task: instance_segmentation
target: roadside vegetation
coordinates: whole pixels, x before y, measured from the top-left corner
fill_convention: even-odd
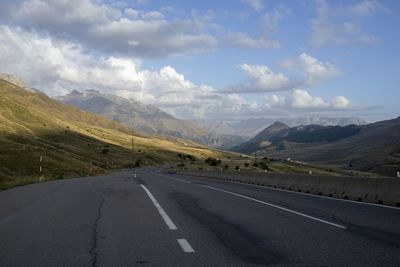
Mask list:
[[[211,149],[186,140],[148,136],[134,131],[124,126],[101,117],[58,102],[41,93],[33,93],[0,79],[0,190],[20,185],[42,181],[103,174],[116,169],[165,164],[173,164],[180,160],[185,160],[190,162],[203,161],[209,157],[224,158],[230,155],[230,153]]]

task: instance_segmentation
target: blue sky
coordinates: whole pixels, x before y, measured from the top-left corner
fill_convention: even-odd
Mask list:
[[[26,0],[22,1],[1,1],[0,9],[0,71],[20,76],[31,86],[41,89],[50,95],[65,94],[72,90],[96,89],[106,93],[116,94],[158,106],[178,117],[188,119],[238,120],[250,117],[343,116],[359,116],[370,122],[399,116],[400,82],[400,30],[400,2],[395,0],[380,1],[368,0],[337,1],[319,0],[287,1],[255,0],[207,1],[157,1],[151,0],[117,1],[74,0],[70,1]]]

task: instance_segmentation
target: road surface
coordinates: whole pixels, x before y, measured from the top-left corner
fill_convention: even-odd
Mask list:
[[[261,187],[194,177],[161,173],[155,168],[138,169],[136,175],[131,171],[122,171],[103,176],[55,181],[25,186],[0,192],[0,266],[400,266],[400,209],[333,199]]]

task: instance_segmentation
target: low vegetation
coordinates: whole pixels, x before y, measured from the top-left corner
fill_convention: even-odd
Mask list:
[[[101,174],[116,169],[158,164],[175,163],[177,158],[191,162],[195,162],[199,159],[216,158],[225,158],[229,153],[211,149],[186,140],[174,138],[155,138],[138,133],[122,125],[104,118],[55,101],[43,94],[31,92],[0,79],[0,189],[4,189],[19,185],[41,181]]]

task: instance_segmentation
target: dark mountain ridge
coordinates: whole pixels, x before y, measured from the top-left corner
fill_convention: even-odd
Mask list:
[[[290,128],[286,128],[277,124],[272,125],[250,140],[232,149],[243,153],[252,153],[257,151],[257,154],[273,158],[278,158],[282,159],[289,158],[302,161],[320,163],[364,171],[369,171],[392,176],[396,174],[400,169],[400,116],[399,118],[359,126],[351,125],[343,127],[337,126],[323,126],[309,125]]]

